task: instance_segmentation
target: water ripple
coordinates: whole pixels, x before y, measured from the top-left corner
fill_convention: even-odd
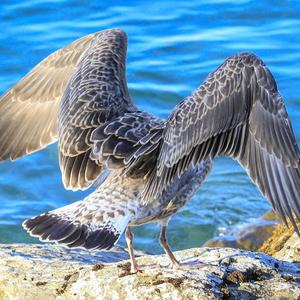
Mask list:
[[[296,138],[300,141],[300,97],[298,89],[300,78],[300,2],[272,0],[258,1],[243,0],[237,1],[221,0],[207,1],[160,1],[154,5],[153,1],[143,1],[131,0],[121,3],[106,1],[49,0],[45,1],[33,0],[22,1],[14,0],[5,0],[0,3],[0,25],[3,30],[0,33],[0,91],[4,92],[30,70],[36,63],[55,50],[86,34],[108,28],[124,28],[129,36],[127,75],[130,93],[140,107],[165,118],[174,106],[184,97],[189,94],[227,57],[241,51],[251,51],[261,56],[273,72],[286,103],[295,130]],[[171,221],[169,230],[171,245],[176,249],[200,245],[206,240],[216,234],[224,234],[238,224],[251,220],[264,212],[269,206],[259,193],[238,164],[228,159],[217,159],[213,170],[201,190],[185,208]],[[36,242],[23,231],[20,225],[23,219],[34,215],[80,199],[90,191],[77,193],[65,191],[62,185],[58,166],[56,144],[51,147],[14,163],[6,162],[0,165],[0,242]],[[137,228],[137,247],[143,248],[151,252],[161,252],[155,241],[158,235],[157,227],[153,225]]]

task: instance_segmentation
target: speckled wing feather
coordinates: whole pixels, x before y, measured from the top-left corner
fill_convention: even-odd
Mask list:
[[[130,113],[126,113],[122,116],[118,117],[111,121],[106,123],[94,130],[92,135],[93,147],[93,152],[91,157],[96,161],[100,162],[105,166],[109,168],[125,168],[124,173],[128,176],[136,178],[143,177],[149,173],[155,166],[157,159],[157,153],[165,126],[165,121],[159,118],[142,111],[138,111]]]
[[[60,107],[58,127],[59,129],[59,155],[63,181],[66,188],[75,190],[88,188],[99,175],[103,168],[101,161],[92,160],[91,156],[93,143],[91,139],[92,132],[98,127],[128,112],[136,111],[135,107],[132,103],[127,88],[125,71],[125,67],[127,44],[127,36],[122,30],[107,30],[97,33],[95,37],[87,50],[82,57],[70,79],[62,99]]]
[[[237,159],[246,170],[250,176],[284,221],[289,217],[296,228],[292,214],[293,212],[300,220],[300,185],[299,152],[288,116],[274,79],[271,73],[261,60],[253,54],[241,53],[230,58],[213,73],[207,79],[195,92],[176,107],[168,120],[164,133],[157,168],[150,177],[144,193],[144,203],[152,197],[156,198],[167,186],[189,166],[209,157],[224,155]]]
[[[68,46],[55,52],[47,57],[35,67],[21,80],[0,98],[0,161],[8,159],[14,160],[18,158],[47,146],[57,140],[57,119],[60,100],[63,94],[68,81],[83,53],[89,46],[97,34],[91,34],[73,42]]]

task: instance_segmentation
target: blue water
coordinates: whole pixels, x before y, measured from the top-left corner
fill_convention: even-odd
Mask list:
[[[0,93],[4,92],[15,83],[36,64],[50,53],[76,39],[92,32],[114,27],[123,28],[129,35],[127,78],[131,95],[141,108],[161,116],[166,117],[175,104],[199,85],[205,78],[212,71],[229,56],[239,51],[253,51],[262,58],[274,74],[288,110],[298,142],[300,142],[300,1],[228,1],[224,0],[206,1],[43,1],[34,0],[28,1],[6,0],[0,2]],[[216,235],[225,234],[240,224],[253,221],[270,207],[262,197],[237,162],[222,158],[217,160],[211,173],[199,192],[187,206],[171,220],[169,228],[169,239],[174,250],[194,246],[199,246],[208,239]],[[0,164],[0,242],[8,243],[17,242],[38,242],[23,231],[20,224],[26,218],[70,203],[83,197],[90,191],[76,193],[64,190],[61,181],[57,158],[56,144],[51,147],[13,163],[7,162]],[[156,225],[148,225],[136,229],[136,247],[152,252],[161,252],[157,243],[158,229]]]

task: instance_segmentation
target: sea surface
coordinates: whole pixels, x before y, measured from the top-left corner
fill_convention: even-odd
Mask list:
[[[173,107],[184,97],[188,95],[220,64],[229,56],[242,51],[251,51],[260,56],[273,72],[288,110],[298,142],[300,142],[300,1],[228,1],[224,0],[202,1],[103,1],[41,1],[35,0],[27,1],[5,0],[0,2],[0,90],[1,94],[12,86],[40,61],[52,52],[87,34],[110,28],[122,28],[128,33],[129,39],[127,67],[127,78],[131,96],[140,108],[162,117],[167,117]],[[213,170],[200,190],[186,207],[171,220],[168,229],[169,240],[173,249],[181,249],[200,245],[213,236],[227,234],[243,224],[253,222],[270,207],[239,165],[230,159],[220,158],[215,161]],[[37,239],[32,238],[22,229],[21,224],[24,219],[67,204],[82,198],[91,191],[73,192],[64,190],[57,159],[57,145],[55,144],[44,150],[14,162],[5,162],[0,164],[0,243],[13,243],[17,242],[36,243]],[[135,229],[135,242],[136,248],[154,253],[162,252],[157,242],[159,231],[158,225],[147,225]],[[123,238],[119,244],[125,244]]]

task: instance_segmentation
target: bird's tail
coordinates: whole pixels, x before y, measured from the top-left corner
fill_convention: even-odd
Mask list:
[[[57,243],[62,244],[68,247],[81,247],[87,249],[110,249],[118,240],[126,228],[131,219],[135,216],[140,204],[133,197],[133,190],[120,182],[117,177],[115,182],[103,183],[98,189],[83,200],[74,203],[55,210],[44,213],[40,215],[24,221],[23,226],[32,236],[37,237],[42,241],[54,241]]]

